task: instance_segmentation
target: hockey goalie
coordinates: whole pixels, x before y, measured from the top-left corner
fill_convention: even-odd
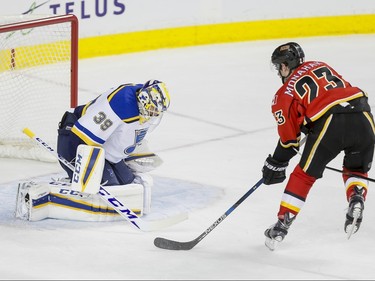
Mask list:
[[[67,178],[45,182],[19,182],[16,204],[16,217],[24,220],[37,221],[47,218],[86,221],[112,221],[122,219],[120,215],[103,200],[99,194],[100,187],[105,186],[119,201],[124,203],[135,213],[140,216],[151,212],[151,191],[153,184],[153,177],[148,173],[162,164],[161,158],[149,150],[145,135],[159,125],[163,114],[168,108],[170,100],[168,91],[164,83],[157,80],[150,80],[143,84],[123,84],[109,90],[88,103],[66,112],[59,123],[57,152],[59,156],[73,165],[60,164],[67,173]]]

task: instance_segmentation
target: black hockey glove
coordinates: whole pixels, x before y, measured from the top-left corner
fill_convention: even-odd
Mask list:
[[[269,185],[270,185],[283,182],[286,178],[286,170],[288,166],[289,162],[280,162],[274,159],[273,159],[271,155],[269,155],[266,160],[263,167],[262,172],[263,174],[264,184]]]

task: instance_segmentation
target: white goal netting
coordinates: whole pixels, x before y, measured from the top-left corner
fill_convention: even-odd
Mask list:
[[[21,131],[27,126],[51,146],[56,148],[57,130],[58,123],[64,112],[72,106],[72,99],[76,100],[76,86],[71,83],[77,83],[76,79],[77,65],[77,57],[71,58],[74,50],[77,46],[77,41],[72,42],[72,32],[77,32],[72,26],[72,19],[57,16],[53,17],[37,16],[11,16],[7,17],[0,17],[0,146],[0,157],[35,159],[45,161],[57,161],[49,153],[40,148]]]

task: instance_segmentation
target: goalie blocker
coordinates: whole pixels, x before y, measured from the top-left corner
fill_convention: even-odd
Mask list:
[[[72,183],[62,180],[34,183],[36,182],[23,182],[19,183],[16,204],[16,217],[22,219],[32,221],[37,221],[48,218],[85,221],[113,221],[122,219],[120,215],[103,201],[98,193],[104,165],[104,149],[92,146],[80,145],[77,151],[76,162]],[[151,209],[151,188],[153,184],[153,179],[147,172],[159,166],[162,162],[160,158],[152,153],[138,150],[138,153],[127,159],[126,164],[134,171],[135,179],[131,184],[123,185],[108,186],[112,194],[122,202],[126,204],[133,212],[140,216],[149,213]]]

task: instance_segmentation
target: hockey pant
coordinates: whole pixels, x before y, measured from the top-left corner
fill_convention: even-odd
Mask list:
[[[374,144],[375,140],[373,118],[370,112],[358,112],[347,114],[330,114],[323,117],[316,121],[311,131],[309,132],[303,153],[300,162],[291,174],[281,200],[278,217],[282,218],[286,212],[297,215],[303,206],[310,190],[316,179],[321,178],[326,165],[338,155],[342,151],[344,152],[343,171],[352,174],[357,174],[361,176],[367,177],[373,157]],[[364,198],[366,198],[368,187],[368,181],[364,179],[353,177],[343,173],[342,177],[344,182],[346,195],[348,202],[356,185],[364,188]]]

